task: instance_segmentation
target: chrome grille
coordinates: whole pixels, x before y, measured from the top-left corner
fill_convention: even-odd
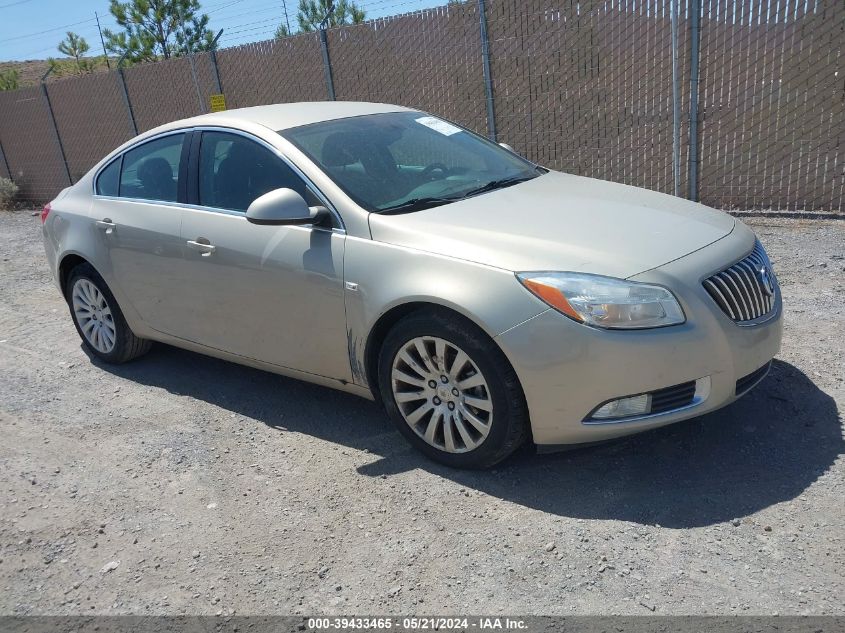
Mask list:
[[[777,283],[768,258],[760,242],[757,241],[752,252],[742,260],[703,281],[703,286],[726,315],[736,322],[753,321],[769,314],[774,307],[777,290]]]

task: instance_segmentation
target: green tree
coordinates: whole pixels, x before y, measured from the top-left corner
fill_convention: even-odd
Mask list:
[[[365,11],[350,0],[300,0],[297,17],[300,29],[307,32],[320,28],[325,18],[328,28],[347,24],[357,24],[363,22],[365,18]]]
[[[208,16],[200,13],[199,0],[130,0],[126,2],[110,0],[110,11],[118,24],[125,30],[117,33],[104,29],[107,50],[116,55],[126,55],[127,62],[134,63],[164,59],[189,53],[210,50],[213,45],[214,34],[208,27]]]
[[[74,59],[76,68],[75,72],[79,74],[89,72],[93,69],[91,64],[87,60],[83,59],[84,54],[88,51],[90,47],[84,38],[73,32],[69,31],[65,40],[59,43],[58,47],[58,51],[63,54]],[[51,67],[55,68],[59,67],[59,62],[50,58]]]
[[[13,68],[0,72],[0,91],[15,90],[19,88],[19,71]]]
[[[79,66],[81,58],[90,48],[85,39],[72,31],[68,31],[64,40],[58,44],[58,51],[69,57],[73,57]]]
[[[291,34],[286,24],[282,23],[277,28],[274,35],[275,39],[280,39],[285,38],[290,36]]]

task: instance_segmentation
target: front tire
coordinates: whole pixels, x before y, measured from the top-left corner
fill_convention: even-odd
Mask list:
[[[113,295],[102,278],[90,264],[84,263],[73,268],[69,275],[66,287],[66,298],[74,324],[85,346],[90,353],[108,363],[117,364],[123,363],[145,354],[151,347],[150,341],[137,337],[130,329]]]
[[[528,435],[528,414],[524,396],[516,374],[504,355],[489,336],[469,321],[441,310],[432,309],[415,312],[399,321],[388,334],[381,349],[378,374],[380,392],[388,413],[398,429],[411,444],[432,459],[452,467],[470,469],[488,468],[505,459],[523,443]]]

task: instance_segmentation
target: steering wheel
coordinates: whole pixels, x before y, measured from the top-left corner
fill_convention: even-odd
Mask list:
[[[425,177],[431,177],[431,174],[435,171],[440,171],[444,173],[444,174],[449,172],[449,168],[442,163],[437,162],[429,165],[425,167],[421,173]]]

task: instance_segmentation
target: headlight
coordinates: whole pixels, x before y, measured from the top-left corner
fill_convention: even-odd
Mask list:
[[[518,280],[536,296],[565,315],[581,323],[595,327],[614,329],[630,329],[651,328],[679,324],[685,321],[684,313],[674,295],[668,290],[662,287],[591,274],[560,272],[517,273]]]

